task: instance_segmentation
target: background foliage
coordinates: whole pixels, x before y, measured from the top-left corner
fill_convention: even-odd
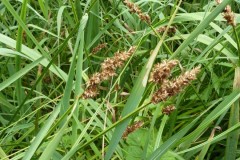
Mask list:
[[[122,1],[118,0],[58,0],[54,1],[40,0],[1,0],[0,5],[0,92],[0,157],[5,160],[30,159],[104,159],[163,159],[239,159],[240,155],[238,142],[239,130],[239,108],[240,86],[233,85],[234,79],[239,82],[239,41],[240,29],[238,23],[240,22],[239,1],[225,0],[219,5],[214,1],[176,1],[140,0],[135,2],[143,12],[148,14],[152,20],[151,24],[141,21],[137,15],[132,13]],[[201,65],[201,71],[196,80],[179,94],[169,99],[165,102],[154,105],[150,103],[152,95],[157,87],[147,81],[152,65],[165,59],[179,59],[183,70],[189,70],[196,66]],[[137,50],[124,66],[116,71],[118,75],[102,83],[100,93],[95,99],[82,99],[81,96],[91,75],[100,70],[100,64],[108,57],[112,57],[115,52],[127,50],[132,46],[137,46]],[[228,3],[235,13],[236,27],[229,26],[221,14]],[[125,139],[121,137],[128,126],[138,121],[145,123],[141,128],[129,134]],[[161,109],[170,104],[174,104],[177,109],[169,115],[163,115]],[[173,26],[177,31],[165,34],[156,32],[159,27]],[[108,44],[105,48],[94,54],[92,49],[102,43]],[[172,72],[172,78],[177,76],[183,71],[177,66]]]

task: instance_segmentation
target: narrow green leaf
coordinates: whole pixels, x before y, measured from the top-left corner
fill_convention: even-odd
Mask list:
[[[76,60],[77,56],[78,56],[79,47],[80,43],[84,43],[84,39],[80,39],[83,38],[84,38],[83,33],[85,29],[88,19],[88,14],[85,14],[82,18],[79,28],[78,33],[77,39],[75,45],[73,59],[71,64],[70,69],[66,86],[63,97],[62,102],[61,116],[66,110],[69,105],[70,97],[72,90],[73,86],[73,82],[75,74]],[[81,57],[79,57],[77,58],[82,59],[82,55]],[[79,53],[82,54],[84,53]]]
[[[236,159],[236,155],[238,148],[239,132],[240,134],[239,130],[238,130],[229,134],[227,138],[227,143],[225,153],[225,158],[226,160],[231,159]],[[240,100],[238,99],[232,106],[230,110],[229,125],[229,127],[231,127],[238,123],[239,123],[239,106]],[[235,70],[235,75],[234,79],[233,90],[239,92],[240,94],[240,87],[239,83],[240,75],[240,67],[236,67]]]
[[[41,143],[44,138],[47,134],[51,126],[52,126],[56,119],[60,111],[60,103],[52,112],[52,113],[49,118],[48,118],[44,124],[44,125],[41,129],[37,135],[33,140],[32,143],[29,148],[25,154],[23,158],[23,160],[31,160],[32,158],[32,157]]]
[[[49,2],[48,1],[42,0],[38,0],[40,8],[41,8],[41,12],[42,11],[45,18],[48,19],[48,7],[45,3]]]
[[[47,160],[51,159],[51,158],[55,151],[61,139],[65,132],[63,131],[65,131],[67,126],[68,126],[68,123],[72,116],[78,104],[78,101],[75,101],[75,103],[72,109],[71,113],[67,118],[65,122],[64,120],[64,123],[54,137],[47,146],[40,157],[39,160]]]
[[[190,146],[191,142],[195,141],[197,138],[208,126],[210,124],[218,117],[230,108],[233,103],[240,97],[240,93],[236,91],[234,91],[234,92],[224,98],[224,101],[222,102],[208,115],[194,131],[187,136],[183,138],[180,142],[184,142],[181,144],[181,148],[184,149],[188,148]]]
[[[45,57],[42,57],[33,62],[27,65],[23,68],[10,77],[6,80],[1,83],[0,84],[0,91],[9,86],[14,82],[26,74],[33,68],[39,64],[44,58]]]
[[[226,5],[233,1],[234,0],[224,0],[221,4],[216,7],[213,12],[208,15],[195,29],[190,35],[178,48],[171,57],[172,58],[173,58],[179,55],[183,49],[184,49],[191,43],[192,43],[197,36],[204,31],[204,30],[218,15],[222,12]]]
[[[208,141],[205,142],[198,145],[185,150],[183,150],[179,152],[178,153],[178,154],[182,154],[195,150],[200,149],[206,145],[210,144],[209,143],[213,144],[218,142],[224,139],[226,139],[227,135],[232,132],[235,131],[235,130],[240,128],[240,123],[239,123],[235,125],[225,131],[213,138],[210,142]]]
[[[39,58],[43,56],[40,53],[33,49],[31,49],[28,47],[24,45],[22,45],[21,52],[29,59],[33,61],[37,60]],[[67,74],[62,70],[60,68],[53,64],[52,63],[49,69],[51,71],[55,74],[60,78],[64,80],[65,82],[67,79]],[[16,48],[16,44],[17,42],[11,38],[7,36],[0,33],[0,42],[7,45],[8,46],[12,48]],[[43,66],[47,67],[48,63],[49,65],[49,61],[50,60],[44,59],[40,62]]]

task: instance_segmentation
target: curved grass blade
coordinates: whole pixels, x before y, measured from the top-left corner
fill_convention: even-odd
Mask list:
[[[194,150],[198,150],[205,146],[206,145],[213,144],[220,141],[224,139],[226,139],[227,135],[232,132],[240,128],[240,123],[238,123],[220,134],[214,137],[211,141],[207,141],[198,145],[182,151],[176,153],[181,154],[186,153]]]
[[[31,60],[34,61],[41,57],[43,56],[38,52],[35,50],[28,47],[24,45],[22,45],[21,50],[22,53]],[[49,68],[50,72],[51,71],[60,78],[64,80],[65,82],[67,79],[67,74],[62,70],[60,68],[53,64],[52,63],[50,67]],[[0,42],[7,45],[8,46],[12,48],[16,48],[16,44],[17,42],[11,38],[7,36],[0,33]],[[44,58],[41,62],[42,65],[46,67],[49,63],[49,60],[45,59]]]

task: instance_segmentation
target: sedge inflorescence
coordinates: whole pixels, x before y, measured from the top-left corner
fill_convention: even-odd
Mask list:
[[[104,48],[107,47],[107,43],[103,43],[98,45],[94,48],[93,47],[92,54],[96,54],[97,53]]]
[[[105,59],[103,63],[101,64],[101,68],[100,72],[98,72],[94,73],[88,81],[84,93],[82,94],[82,98],[86,99],[87,98],[93,98],[97,96],[99,92],[98,86],[99,88],[100,83],[111,78],[112,77],[117,75],[116,72],[117,68],[122,67],[125,61],[135,52],[136,48],[137,47],[133,46],[127,51],[119,52],[119,51],[116,53],[115,54],[113,57]]]
[[[151,19],[149,15],[148,14],[144,14],[139,7],[139,6],[133,3],[128,0],[124,0],[124,4],[130,9],[130,12],[135,13],[138,15],[141,20],[146,22],[150,24],[151,23]]]
[[[156,104],[160,102],[165,101],[170,97],[171,97],[179,93],[185,86],[189,85],[191,81],[196,79],[196,75],[200,72],[200,66],[197,67],[192,69],[193,70],[187,71],[185,72],[176,78],[172,80],[169,80],[167,79],[170,75],[172,68],[178,64],[178,61],[176,60],[172,60],[166,61],[166,60],[159,64],[157,64],[155,65],[152,72],[151,73],[150,81],[159,84],[161,84],[161,86],[153,95],[151,101],[154,104]]]
[[[167,31],[168,34],[175,34],[177,30],[176,27],[172,26],[171,25]],[[167,27],[168,26],[163,26],[165,27],[161,27],[156,30],[157,32],[162,33],[166,31]]]
[[[229,25],[236,26],[235,17],[235,15],[233,11],[232,11],[230,6],[228,4],[225,8],[223,13],[221,14],[223,14],[223,18],[226,19],[226,20]]]
[[[176,107],[173,105],[169,105],[167,106],[162,109],[162,113],[165,115],[170,115],[175,109],[176,111]]]
[[[235,15],[233,11],[231,10],[231,6],[229,5],[227,5],[224,10],[222,14],[224,19],[226,20],[229,25],[236,26]],[[222,0],[216,0],[217,5],[221,4],[222,2]]]
[[[166,61],[168,60],[163,60],[162,63],[157,63],[153,68],[152,72],[151,72],[149,81],[152,82],[160,84],[161,83],[170,76],[170,75],[172,68],[176,66],[179,62],[178,60],[172,60]]]
[[[122,136],[122,138],[126,139],[129,134],[135,131],[140,128],[144,125],[144,122],[142,121],[138,121],[136,122],[132,125],[127,127]]]

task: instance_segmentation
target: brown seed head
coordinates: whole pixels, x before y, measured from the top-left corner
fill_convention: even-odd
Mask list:
[[[107,43],[102,43],[104,44],[100,44],[94,48],[93,47],[92,54],[95,54],[107,46]]]
[[[97,96],[99,92],[98,89],[97,85],[92,85],[88,87],[87,87],[81,97],[84,99],[91,98],[93,98]]]
[[[127,127],[127,128],[124,132],[122,138],[126,139],[129,134],[133,132],[139,128],[143,126],[144,122],[140,121],[135,122],[133,125]]]
[[[227,5],[223,13],[223,18],[226,19],[226,20],[229,25],[236,26],[235,17],[234,13],[232,11],[230,6],[228,5]]]
[[[176,27],[172,26],[170,26],[167,32],[167,33],[171,34],[169,33],[176,33],[176,29],[177,31]],[[163,26],[165,27],[161,27],[156,30],[157,32],[161,33],[165,32],[165,31],[167,28],[167,26]]]
[[[162,83],[161,87],[158,91],[154,93],[151,101],[155,104],[159,103],[159,102],[167,100],[167,98],[175,95],[179,93],[185,86],[189,85],[189,84],[191,81],[196,79],[196,75],[200,72],[200,66],[188,71],[187,71],[183,74],[178,77],[174,80],[172,81],[166,80]]]
[[[100,84],[102,80],[101,74],[98,72],[96,73],[94,73],[87,83],[87,86],[90,86]]]
[[[87,86],[82,96],[84,99],[89,98],[94,98],[98,93],[98,87],[102,81],[110,79],[112,77],[118,75],[116,74],[116,70],[118,67],[122,67],[125,61],[135,52],[136,48],[137,47],[130,47],[130,49],[126,52],[118,52],[111,58],[107,58],[101,65],[101,71],[94,74],[92,76],[87,83]]]
[[[170,61],[165,60],[161,63],[159,63],[155,65],[152,72],[151,72],[149,81],[152,82],[157,83],[161,83],[170,76],[171,71],[173,67],[177,65],[180,62],[177,60],[168,60]]]
[[[162,113],[166,115],[170,115],[176,108],[174,105],[171,105],[167,106],[162,109]]]
[[[138,7],[139,6],[133,3],[128,0],[125,0],[123,1],[126,6],[130,9],[130,12],[135,13],[138,15],[141,20],[146,22],[150,24],[151,23],[151,19],[149,15],[147,14],[142,13],[141,9]]]

